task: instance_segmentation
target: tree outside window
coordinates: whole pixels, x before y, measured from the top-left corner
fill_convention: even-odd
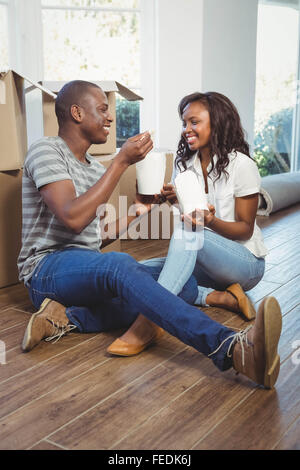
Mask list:
[[[256,99],[255,110],[255,128],[254,155],[257,162],[261,176],[286,172],[290,172],[290,164],[292,143],[292,132],[294,108],[296,104],[297,92],[298,34],[299,9],[284,5],[284,0],[281,6],[263,4],[259,4],[258,19]]]
[[[116,80],[138,93],[140,86],[140,23],[139,0],[61,0],[42,0],[42,6],[44,57],[44,79],[48,81],[65,81],[77,79],[97,81],[98,80]],[[117,147],[129,137],[139,132],[139,102],[129,102],[117,97]]]

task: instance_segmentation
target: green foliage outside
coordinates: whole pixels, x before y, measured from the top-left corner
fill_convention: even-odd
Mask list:
[[[258,165],[259,171],[261,176],[266,176],[270,174],[276,174],[290,171],[290,160],[292,135],[293,107],[289,107],[271,115],[266,125],[257,134],[254,142],[255,148],[254,153],[254,157]]]
[[[116,101],[116,108],[117,136],[117,148],[121,147],[126,140],[130,137],[139,133],[140,131],[139,101],[128,101],[124,99],[118,97]]]

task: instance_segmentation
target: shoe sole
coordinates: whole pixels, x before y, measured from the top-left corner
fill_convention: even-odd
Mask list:
[[[254,320],[252,319],[256,318],[256,311],[251,302],[249,298],[246,295],[247,299],[247,312],[242,312],[247,319],[250,320]]]
[[[282,326],[282,316],[280,307],[277,301],[274,297],[269,297],[265,300],[264,307],[264,327],[265,343],[266,365],[264,376],[264,386],[269,389],[273,388],[279,375],[280,367],[280,357],[278,354],[277,349],[280,337]]]
[[[137,348],[131,352],[122,352],[117,349],[113,349],[107,348],[107,351],[110,355],[124,357],[129,357],[134,356],[139,354],[145,350],[152,344],[153,344],[154,340],[149,341],[149,342],[138,348]]]
[[[31,318],[27,326],[23,340],[22,344],[22,348],[23,352],[27,352],[31,350],[34,346],[30,347],[32,328],[33,323],[35,320],[35,318],[43,312],[47,306],[51,301],[51,299],[46,298],[42,303],[39,310],[36,313],[32,314]]]
[[[226,291],[231,293],[236,299],[238,303],[240,310],[240,314],[241,312],[243,316],[249,320],[253,320],[256,316],[256,311],[250,300],[240,285],[240,284],[237,283],[230,286],[226,290]]]

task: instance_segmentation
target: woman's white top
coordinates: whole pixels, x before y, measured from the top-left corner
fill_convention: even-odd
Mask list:
[[[208,202],[214,206],[216,210],[216,216],[224,221],[235,222],[235,198],[249,195],[259,193],[260,190],[261,180],[256,163],[249,157],[239,152],[233,152],[228,155],[229,159],[229,163],[226,169],[228,175],[223,173],[218,180],[215,170],[211,173],[207,179],[208,189]],[[261,231],[255,222],[253,234],[249,240],[245,241],[236,240],[247,248],[257,257],[265,257],[268,252],[264,244]],[[196,152],[186,164],[188,169],[196,173],[200,185],[205,189],[205,182],[200,161]],[[180,170],[174,165],[173,173],[171,182],[174,186],[174,181]],[[214,156],[214,166],[217,161],[217,156]],[[207,168],[208,173],[211,168],[211,162]]]

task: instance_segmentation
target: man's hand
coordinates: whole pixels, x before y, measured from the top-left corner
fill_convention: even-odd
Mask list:
[[[121,148],[119,153],[118,158],[128,166],[136,163],[144,159],[147,154],[153,149],[153,142],[149,132],[144,132],[146,133],[139,134],[135,136],[130,138],[125,142]]]
[[[173,185],[171,184],[164,184],[162,189],[161,190],[161,194],[165,201],[167,201],[171,204],[178,204],[178,202],[175,190]]]

